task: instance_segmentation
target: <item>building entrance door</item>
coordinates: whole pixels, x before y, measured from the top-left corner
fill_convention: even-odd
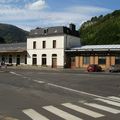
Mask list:
[[[52,56],[52,68],[57,68],[57,56],[58,55],[54,54]]]
[[[52,68],[57,68],[57,58],[52,58]]]
[[[16,64],[19,65],[20,65],[20,55],[17,55],[17,59]]]
[[[33,63],[31,64],[36,65],[37,65],[37,59],[35,58],[33,58]]]

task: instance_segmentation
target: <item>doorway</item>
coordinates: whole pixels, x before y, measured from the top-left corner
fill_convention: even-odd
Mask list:
[[[52,54],[52,68],[57,68],[57,55],[56,54]]]
[[[19,65],[20,65],[20,55],[17,55],[17,57],[16,64]]]

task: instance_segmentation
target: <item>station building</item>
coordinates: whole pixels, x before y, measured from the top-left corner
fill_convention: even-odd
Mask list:
[[[52,27],[46,28],[37,28],[33,30],[31,30],[27,39],[27,43],[23,43],[5,44],[0,44],[0,62],[4,62],[5,64],[12,65],[25,65],[32,66],[32,65],[41,67],[60,68],[86,68],[90,64],[96,64],[100,65],[103,69],[108,69],[111,65],[120,64],[120,45],[90,45],[82,46],[80,40],[79,33],[76,29],[75,25],[70,23],[69,27],[61,26]]]
[[[69,49],[76,46],[80,46],[81,45],[80,42],[79,33],[76,29],[74,24],[70,24],[70,26],[68,27],[61,26],[45,28],[39,28],[32,30],[31,31],[27,40],[27,64],[30,65],[37,65],[43,67],[61,68],[64,68],[66,61],[66,57],[65,50]]]
[[[27,51],[26,47],[27,49],[27,44],[25,43],[15,43],[11,44],[0,44],[0,63],[2,64],[6,64],[11,66],[14,65],[26,65],[27,63]]]
[[[87,46],[75,47],[65,51],[66,52],[67,60],[66,59],[67,63],[67,67],[72,68],[88,68],[86,67],[90,64],[96,64],[100,65],[103,69],[107,69],[112,65],[114,65],[119,64],[120,66],[120,45],[85,45]]]

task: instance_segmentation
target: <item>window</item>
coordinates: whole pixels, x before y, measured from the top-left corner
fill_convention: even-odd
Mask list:
[[[33,41],[33,49],[36,49],[36,41]]]
[[[32,59],[33,59],[32,62],[33,65],[37,65],[37,54],[33,54]]]
[[[42,44],[42,48],[46,48],[46,41],[43,41]]]
[[[46,54],[42,54],[42,64],[43,66],[46,65]]]
[[[83,56],[83,64],[90,64],[90,57],[88,56]]]
[[[56,48],[56,40],[53,40],[53,48]]]
[[[45,29],[44,32],[45,36],[48,32],[48,29]]]
[[[98,64],[106,64],[106,57],[104,56],[99,56],[98,60]]]
[[[115,64],[120,64],[120,56],[116,56],[115,59]]]
[[[13,64],[12,63],[12,55],[9,55],[9,63]]]

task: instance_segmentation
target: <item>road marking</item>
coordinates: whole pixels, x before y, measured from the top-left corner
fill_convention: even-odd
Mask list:
[[[36,110],[30,109],[26,109],[22,111],[33,120],[49,120],[49,119],[35,111]]]
[[[24,77],[26,76],[22,77],[26,79],[26,78],[30,78],[28,77]]]
[[[101,96],[89,93],[77,90],[65,87],[58,85],[50,83],[48,83],[48,85],[59,88],[70,91],[77,93],[82,94],[88,95],[93,97],[104,98],[105,100],[106,97]]]
[[[116,114],[120,113],[120,110],[119,110],[112,108],[101,105],[93,103],[84,103],[85,105],[99,109],[105,111],[115,114]]]
[[[81,107],[78,106],[70,103],[63,103],[65,104],[61,104],[64,106],[71,109],[76,111],[87,115],[95,118],[99,118],[104,116],[105,115],[92,111],[85,108]]]
[[[86,95],[98,98],[106,100],[113,100],[111,98],[107,97],[105,97],[93,94],[82,91],[77,90],[70,88],[69,88],[62,86],[50,83],[47,83],[43,81],[35,80],[32,81],[36,82],[40,84],[42,83],[46,83],[48,85],[58,88],[62,89],[73,92]],[[24,76],[11,71],[10,73],[15,75],[22,76]],[[25,76],[24,77],[25,79]]]
[[[18,76],[23,76],[20,74],[18,74],[14,72],[10,72],[10,73]]]
[[[40,83],[40,84],[45,83],[44,81],[36,80],[32,80],[35,82]]]
[[[69,114],[69,113],[59,109],[53,106],[44,106],[43,108],[48,111],[66,120],[82,120],[82,119],[75,116],[71,114]]]
[[[120,98],[118,97],[112,96],[107,97],[110,98],[112,100],[120,102]]]
[[[102,99],[100,98],[96,98],[98,99],[94,99],[96,100],[104,102],[108,104],[113,105],[119,107],[120,107],[120,103],[111,101],[109,100]]]

